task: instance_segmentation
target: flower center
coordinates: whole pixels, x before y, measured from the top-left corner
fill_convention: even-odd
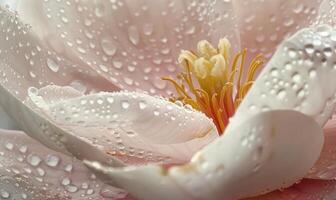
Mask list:
[[[181,102],[186,105],[189,105],[198,110],[204,113],[210,118],[212,118],[220,134],[222,134],[229,122],[230,117],[232,117],[244,97],[254,82],[255,71],[263,64],[263,59],[261,54],[257,55],[250,63],[249,65],[245,67],[246,49],[236,54],[231,61],[229,57],[231,45],[228,39],[224,38],[219,41],[218,48],[214,48],[209,42],[204,40],[199,42],[197,46],[197,53],[190,51],[183,50],[177,60],[182,64],[184,71],[177,75],[176,79],[165,77],[162,79],[170,82],[176,88],[177,96],[171,96],[169,101],[176,102]]]

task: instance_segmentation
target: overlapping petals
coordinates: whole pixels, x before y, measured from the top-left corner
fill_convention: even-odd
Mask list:
[[[122,170],[105,167],[95,163],[88,163],[92,168],[105,173],[117,182],[121,187],[126,188],[135,196],[147,199],[163,198],[165,195],[163,190],[156,196],[147,192],[143,192],[147,184],[149,189],[159,179],[170,187],[180,188],[180,199],[216,199],[220,198],[235,199],[253,196],[291,185],[303,178],[319,157],[322,149],[324,136],[321,128],[333,112],[335,104],[335,95],[336,89],[335,84],[330,84],[335,74],[334,64],[335,60],[334,52],[329,53],[325,50],[335,45],[335,41],[330,37],[335,34],[335,30],[328,26],[319,26],[300,31],[282,43],[271,60],[267,65],[233,117],[223,136],[196,154],[192,159],[190,163],[181,167],[174,167],[163,173],[159,167],[129,168]],[[145,174],[153,174],[154,181],[144,184],[142,190],[124,180],[129,171],[135,177],[141,178]],[[279,111],[279,109],[297,110],[301,112],[289,111]],[[295,126],[288,125],[295,120]],[[220,157],[216,156],[218,152],[222,152]],[[316,55],[315,51],[324,52]],[[307,47],[311,48],[307,53]]]
[[[167,83],[161,80],[162,76],[172,75],[174,77],[180,70],[177,65],[176,59],[182,49],[192,49],[199,40],[206,39],[216,42],[222,37],[229,37],[235,44],[239,44],[238,33],[235,24],[235,19],[231,1],[206,1],[198,2],[179,0],[168,1],[164,0],[156,2],[149,0],[139,2],[135,0],[125,1],[107,1],[103,0],[93,1],[60,1],[28,0],[19,2],[19,13],[26,22],[33,25],[33,29],[38,35],[41,40],[57,52],[68,55],[68,59],[87,65],[118,86],[123,89],[136,89],[144,90],[153,94],[166,94],[172,92]]]
[[[25,26],[20,26],[20,22],[13,16],[6,11],[2,11],[2,25],[13,32],[5,32],[1,45],[3,49],[1,56],[4,60],[1,64],[2,73],[6,78],[2,79],[2,94],[0,98],[7,111],[19,121],[21,126],[33,137],[54,149],[69,153],[78,154],[87,149],[88,143],[92,146],[102,146],[109,147],[108,153],[115,154],[134,154],[138,158],[146,157],[150,160],[163,160],[171,158],[175,155],[179,157],[175,162],[188,159],[197,150],[213,139],[217,134],[211,122],[203,115],[197,112],[181,108],[162,99],[150,97],[144,94],[99,94],[68,101],[67,109],[71,108],[70,104],[83,106],[79,110],[80,117],[84,117],[85,112],[90,118],[77,119],[66,124],[65,118],[58,122],[59,116],[64,115],[60,110],[63,105],[67,105],[64,100],[81,96],[85,93],[92,93],[96,91],[113,90],[114,87],[96,73],[82,66],[73,65],[68,63],[64,59],[57,57],[34,40],[34,37]],[[38,100],[43,93],[38,94],[38,89],[47,84],[68,85],[72,86],[64,89],[53,87],[49,90],[45,89],[44,93],[43,106]],[[145,133],[150,140],[140,141],[135,137],[128,137],[130,132],[137,134]],[[140,145],[145,143],[172,144],[161,148]],[[98,129],[105,129],[104,133],[97,138],[88,131],[99,132]],[[156,120],[157,128],[149,132],[149,125],[153,125],[151,119]],[[48,112],[51,108],[55,110],[57,117],[50,118]],[[159,131],[162,126],[172,127],[171,132]],[[156,155],[155,149],[160,149],[164,152],[170,152],[169,155],[163,154]],[[144,120],[148,122],[143,128],[135,126]],[[82,125],[87,127],[82,135],[77,133]],[[126,102],[129,102],[131,111],[127,114]],[[126,126],[134,123],[131,127],[126,128],[120,127],[116,130],[116,126]],[[13,45],[6,37],[19,42]],[[105,117],[106,126],[98,123]],[[62,130],[66,126],[72,126],[73,130]],[[133,141],[129,145],[122,143],[128,139]],[[87,97],[87,109],[81,102],[85,101]],[[74,110],[65,114],[73,116]],[[77,143],[78,138],[83,138],[82,143]],[[190,145],[180,145],[188,141],[190,141]],[[181,131],[179,135],[173,134],[177,130]],[[96,128],[87,128],[94,123]],[[34,102],[28,100],[35,95]],[[125,112],[123,119],[118,116]],[[113,96],[117,96],[113,105]],[[135,117],[129,114],[141,114]],[[102,104],[100,99],[100,98],[105,98]],[[191,126],[198,131],[192,131]],[[146,148],[139,149],[141,146],[146,146]],[[56,102],[60,102],[57,109]],[[23,58],[17,61],[16,57]],[[182,150],[177,146],[183,146]],[[171,123],[167,124],[168,118]],[[97,105],[101,106],[99,111]],[[117,144],[120,145],[117,151]],[[117,123],[123,121],[121,125]],[[140,122],[135,123],[136,119]],[[109,136],[105,135],[108,131]],[[85,122],[91,123],[86,125]],[[55,104],[53,108],[51,104]],[[82,121],[81,125],[78,121]]]
[[[145,94],[130,92],[104,93],[99,93],[88,95],[81,94],[76,90],[70,87],[64,87],[51,86],[40,89],[31,88],[26,104],[39,110],[42,115],[66,131],[72,134],[76,137],[85,139],[97,148],[102,149],[108,154],[116,157],[127,163],[131,164],[152,162],[171,163],[183,163],[189,160],[194,153],[207,144],[215,139],[218,135],[215,127],[211,121],[203,114],[187,108],[182,107],[166,101],[165,99],[152,97]]]
[[[110,199],[131,200],[132,198],[128,196],[126,192],[120,189],[109,186],[103,183],[83,165],[80,161],[51,150],[30,138],[21,132],[1,130],[0,151],[0,196],[4,199],[15,199],[22,200],[27,199],[31,200],[52,199],[83,199],[87,200]]]
[[[333,113],[335,105],[335,64],[336,30],[328,25],[318,26],[317,23],[334,23],[321,13],[332,13],[332,4],[326,0],[281,2],[277,1],[253,1],[249,2],[233,1],[132,1],[79,1],[25,0],[18,3],[20,17],[32,26],[23,25],[16,15],[2,8],[0,12],[0,94],[0,102],[9,114],[17,120],[24,131],[50,148],[85,161],[88,166],[100,174],[111,186],[112,198],[129,198],[124,191],[113,187],[123,188],[136,197],[146,199],[237,199],[255,196],[290,186],[305,176],[310,171],[308,178],[334,179],[334,121],[329,121],[323,135],[322,128]],[[118,92],[119,89],[144,90],[152,94],[168,95],[172,91],[159,77],[176,74],[179,70],[175,60],[181,49],[192,49],[199,40],[206,39],[216,43],[220,37],[229,37],[237,50],[240,46],[249,48],[252,54],[262,52],[269,58],[278,44],[291,33],[315,22],[314,26],[301,30],[281,43],[239,108],[222,137],[218,138],[215,126],[205,115],[183,106],[170,103],[166,99],[141,92]],[[89,172],[76,160],[41,146],[17,132],[11,134],[3,133],[4,156],[0,154],[1,170],[7,176],[0,176],[0,185],[6,185],[0,194],[19,194],[32,199],[45,198],[82,198],[84,193],[90,198],[101,198],[101,187],[78,186],[79,181],[88,180],[103,186],[100,181],[88,177]],[[303,181],[292,188],[260,197],[260,199],[321,198],[333,198],[332,181]],[[62,185],[55,184],[59,178],[68,173],[69,165],[63,166],[63,160],[79,169],[79,174],[69,174],[72,180],[62,177]],[[50,187],[56,186],[57,190],[41,190],[45,183]],[[14,144],[14,139],[28,143],[26,147],[20,143]],[[255,13],[247,10],[253,5],[256,9]],[[320,159],[312,170],[310,169],[321,154]],[[49,173],[45,169],[56,170],[55,174]],[[316,188],[317,193],[304,192]],[[130,164],[139,166],[125,166]]]

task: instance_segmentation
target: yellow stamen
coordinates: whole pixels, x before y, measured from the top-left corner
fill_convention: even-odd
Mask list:
[[[234,56],[231,63],[229,59],[231,44],[225,37],[219,41],[217,50],[209,42],[204,40],[199,42],[197,46],[197,54],[190,51],[183,50],[180,55],[178,60],[184,68],[184,71],[177,76],[178,82],[172,78],[168,77],[161,78],[173,84],[178,95],[170,98],[172,102],[180,101],[191,106],[195,109],[200,110],[214,121],[220,134],[223,133],[229,122],[229,118],[233,116],[236,110],[247,93],[253,84],[253,80],[256,72],[263,64],[263,59],[262,55],[257,55],[250,63],[247,71],[244,70],[247,50],[245,49]],[[242,82],[243,76],[245,78]]]

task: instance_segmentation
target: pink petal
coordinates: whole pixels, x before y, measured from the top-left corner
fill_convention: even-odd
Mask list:
[[[123,92],[117,93],[101,93],[84,96],[77,92],[71,88],[50,86],[30,94],[30,98],[26,103],[32,107],[38,107],[43,114],[58,126],[79,138],[84,139],[111,155],[119,158],[125,162],[135,164],[134,162],[141,163],[153,162],[170,163],[182,163],[188,161],[194,153],[217,137],[217,131],[214,125],[204,114],[178,106],[163,99],[153,97],[144,94]]]
[[[98,179],[79,161],[71,157],[60,154],[45,147],[30,138],[23,133],[19,132],[0,130],[0,199],[11,199],[22,200],[27,199],[31,200],[52,199],[97,200],[114,199],[131,199],[126,192],[120,189],[106,185]]]
[[[245,199],[243,200],[323,200],[334,200],[336,197],[336,181],[327,181],[311,180],[305,179],[300,182],[300,183],[293,186],[287,189],[280,191],[273,192],[265,195],[253,198]]]
[[[77,65],[70,62],[50,49],[47,48],[36,39],[36,35],[29,30],[29,27],[21,23],[17,16],[2,8],[0,8],[0,28],[1,32],[0,43],[0,72],[1,76],[0,83],[3,87],[15,94],[18,99],[23,100],[25,99],[27,93],[27,89],[32,86],[39,87],[50,84],[67,85],[71,85],[87,93],[98,90],[112,91],[116,89],[114,85],[89,68],[81,65]]]
[[[113,85],[101,77],[94,71],[89,68],[72,64],[61,58],[51,51],[47,51],[44,47],[36,41],[34,35],[24,26],[19,22],[17,18],[6,11],[2,10],[0,13],[1,21],[0,25],[3,37],[0,37],[0,56],[1,60],[0,65],[0,74],[3,78],[0,79],[0,102],[4,107],[8,113],[18,121],[23,130],[52,149],[66,153],[75,155],[80,159],[95,159],[115,165],[122,165],[117,160],[106,155],[104,149],[100,148],[93,142],[92,131],[90,140],[87,138],[79,138],[76,134],[77,127],[71,130],[76,133],[65,131],[60,124],[45,117],[39,108],[34,107],[21,103],[35,90],[48,84],[66,85],[70,85],[80,91],[77,95],[79,94],[105,90],[113,90]],[[159,144],[167,142],[173,145],[168,145],[160,150],[165,153],[166,157],[162,156],[153,158],[154,152],[145,151],[148,153],[142,156],[142,150],[139,153],[140,158],[147,157],[147,161],[151,159],[162,160],[180,149],[175,146],[181,146],[183,150],[180,154],[173,154],[178,156],[178,160],[184,160],[194,152],[206,144],[217,136],[217,132],[213,130],[214,126],[205,116],[199,118],[200,113],[193,114],[187,113],[191,120],[193,115],[195,120],[188,121],[181,127],[189,127],[184,130],[180,129],[181,136],[175,141],[171,131],[163,138],[157,137],[156,140],[157,146],[149,146],[141,145],[154,151],[158,147],[165,146]],[[183,108],[174,110],[180,114],[176,119],[183,118],[183,120],[176,120],[174,123],[162,125],[166,121],[160,121],[159,127],[167,128],[169,126],[179,127],[179,121],[186,121],[182,112]],[[195,128],[202,127],[211,127],[205,131],[212,130],[213,132],[199,136],[199,130],[193,129],[193,125]],[[53,63],[48,65],[48,59],[52,59],[58,63],[56,69]],[[67,93],[59,93],[60,96],[68,98],[72,96]],[[188,130],[197,130],[194,132],[189,132],[197,138],[191,138],[190,134],[185,134]],[[194,126],[194,123],[205,120],[207,123]],[[156,105],[151,103],[148,108],[153,110]],[[164,100],[159,99],[158,102],[170,104]],[[127,97],[124,97],[120,100],[131,100]],[[151,125],[144,122],[144,126],[148,127]],[[160,117],[151,118],[159,121]],[[117,106],[120,112],[120,101]],[[188,146],[182,143],[189,141]],[[165,108],[157,109],[165,112]],[[166,129],[163,133],[174,129]],[[148,130],[142,129],[142,134]],[[103,131],[100,137],[105,137]],[[96,120],[98,116],[91,116]],[[110,144],[104,144],[112,148]],[[89,130],[84,127],[82,130]],[[141,119],[141,116],[135,115],[136,116]],[[106,111],[101,110],[102,114]],[[130,150],[131,154],[134,150]]]
[[[306,178],[333,180],[336,178],[336,120],[335,116],[330,120],[329,120],[324,129],[325,133],[325,143],[320,158]]]
[[[305,27],[313,22],[318,13],[319,4],[320,4],[322,0],[292,0],[288,1],[278,0],[252,1],[239,0],[233,1],[239,18],[239,22],[241,41],[242,48],[247,48],[254,55],[260,53],[264,54],[267,58],[270,58],[274,51],[276,46],[286,37],[301,28]]]
[[[68,54],[69,58],[87,65],[123,89],[132,89],[136,88],[158,94],[164,94],[171,93],[171,89],[166,82],[161,80],[161,76],[175,76],[179,69],[176,61],[181,49],[195,49],[197,42],[203,38],[217,43],[219,38],[227,36],[234,40],[235,46],[239,45],[236,36],[231,1],[213,1],[209,0],[200,2],[179,0],[163,0],[158,2],[150,0],[141,1],[133,0],[123,1],[119,0],[115,1],[76,1],[70,2],[65,0],[55,1],[33,0],[24,0],[21,5],[19,11],[22,18],[33,26],[42,40],[57,51]]]
[[[0,77],[0,103],[8,114],[17,121],[21,127],[34,137],[45,143],[54,149],[59,151],[68,152],[64,146],[55,143],[54,139],[56,135],[59,137],[63,135],[64,131],[60,130],[51,123],[40,116],[22,103],[27,97],[29,87],[39,87],[50,84],[69,85],[83,92],[93,92],[99,90],[113,91],[116,87],[91,69],[80,65],[74,65],[51,50],[46,48],[36,40],[34,33],[30,32],[29,27],[23,25],[15,15],[0,7],[0,35]],[[79,145],[77,138],[68,138],[67,144],[73,143],[66,148],[80,148],[86,144]],[[90,152],[90,155],[95,157],[98,150],[87,147],[83,150]],[[32,113],[33,117],[28,114]]]

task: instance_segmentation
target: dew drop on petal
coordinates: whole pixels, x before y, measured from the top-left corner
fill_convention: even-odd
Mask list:
[[[122,108],[124,109],[128,109],[130,107],[130,103],[129,102],[125,100],[126,101],[122,101],[121,104]]]
[[[59,70],[59,66],[57,62],[50,58],[48,58],[47,61],[47,65],[50,70],[54,72],[58,72]]]
[[[117,50],[117,46],[113,40],[109,38],[103,38],[101,41],[101,46],[103,50],[106,55],[111,56],[115,55],[115,54]]]
[[[132,44],[137,45],[138,45],[140,40],[140,36],[138,30],[135,26],[131,26],[128,28],[128,32],[129,40],[130,40]]]
[[[38,156],[34,154],[30,154],[27,158],[28,163],[33,166],[37,166],[41,163],[42,159]]]
[[[0,189],[0,197],[4,199],[9,199],[10,197],[10,193],[7,191],[3,189]]]
[[[47,165],[51,167],[55,167],[59,164],[60,160],[61,159],[57,156],[53,155],[48,155],[45,161]]]

